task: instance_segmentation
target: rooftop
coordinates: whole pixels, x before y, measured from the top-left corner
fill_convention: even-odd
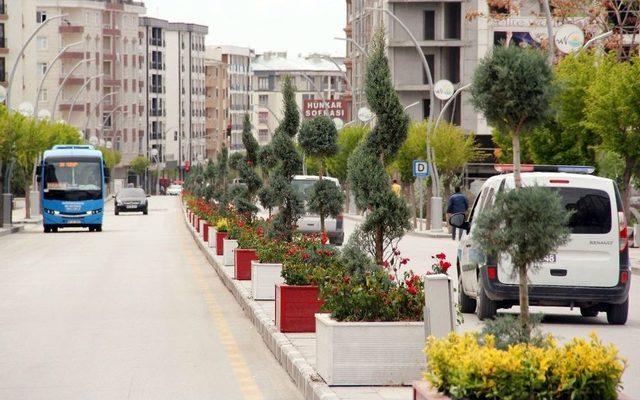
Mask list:
[[[340,66],[340,70],[332,61],[320,55],[314,55],[307,57],[302,57],[288,58],[286,53],[276,52],[269,52],[256,56],[252,62],[252,69],[254,72],[271,71],[302,71],[325,72],[337,72],[346,70],[342,63],[342,59],[335,59]]]

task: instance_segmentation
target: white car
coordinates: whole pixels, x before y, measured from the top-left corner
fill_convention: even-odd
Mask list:
[[[569,223],[571,234],[569,243],[559,248],[555,254],[550,254],[535,272],[529,272],[529,300],[531,305],[550,306],[579,307],[584,317],[594,317],[600,312],[606,312],[609,324],[625,324],[627,320],[631,272],[629,261],[627,227],[620,194],[614,180],[582,174],[543,172],[522,173],[523,186],[538,185],[555,189],[561,197],[565,207],[574,211]],[[499,261],[485,256],[474,239],[475,222],[480,214],[493,205],[497,193],[515,188],[513,174],[493,176],[485,181],[466,222],[461,214],[452,215],[450,223],[464,230],[459,246],[457,261],[459,303],[463,312],[470,313],[475,311],[480,319],[491,318],[496,314],[498,308],[507,308],[519,304],[518,289],[518,279],[507,256],[500,257]]]
[[[325,218],[325,230],[331,244],[341,246],[344,240],[343,221],[343,216],[340,215],[336,218],[329,217]],[[305,213],[297,222],[299,232],[306,234],[321,234],[320,223],[320,216],[310,213]],[[312,187],[320,178],[314,175],[297,175],[293,177],[292,186],[300,193],[306,202],[309,191]],[[335,183],[338,188],[341,188],[338,179],[331,177],[323,177],[323,180],[327,180]]]
[[[181,185],[173,184],[167,188],[166,193],[168,195],[175,195],[177,196],[181,194],[182,192],[182,187]]]

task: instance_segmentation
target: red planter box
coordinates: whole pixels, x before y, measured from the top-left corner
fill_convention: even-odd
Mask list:
[[[216,253],[219,257],[223,255],[223,240],[228,237],[228,233],[226,232],[217,232],[216,230]]]
[[[200,233],[200,218],[198,217],[196,217],[195,222],[195,228],[198,233]]]
[[[203,225],[203,231],[202,233],[204,242],[208,242],[209,236],[209,226],[210,226],[206,221]]]
[[[240,280],[251,280],[251,262],[258,259],[255,249],[240,249],[238,248],[234,250],[235,264],[234,269],[235,279]]]
[[[275,307],[275,315],[276,325],[279,331],[285,333],[290,333],[315,332],[315,314],[320,312],[321,307],[323,303],[318,297],[318,286],[292,286],[284,284],[276,284]]]

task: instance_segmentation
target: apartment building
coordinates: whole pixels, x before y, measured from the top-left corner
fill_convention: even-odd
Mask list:
[[[350,119],[347,103],[347,86],[344,76],[344,70],[340,59],[332,61],[326,56],[316,54],[306,57],[288,58],[287,53],[267,52],[256,57],[252,62],[253,81],[252,85],[254,110],[253,115],[254,135],[261,145],[267,144],[270,140],[284,114],[282,90],[282,81],[285,76],[291,76],[297,89],[296,100],[298,107],[302,112],[303,118],[308,118],[317,115],[324,101],[329,105],[326,109],[332,109],[330,117],[339,119],[346,124]]]
[[[36,0],[0,0],[0,85],[6,88],[10,72],[21,48],[28,38],[30,33],[36,29]],[[35,101],[36,85],[36,46],[33,44],[26,48],[23,59],[18,63],[11,95],[11,105],[15,110],[22,102],[31,102]]]
[[[213,161],[223,145],[228,147],[227,130],[229,126],[226,115],[228,115],[228,92],[229,88],[228,77],[228,65],[224,63],[220,60],[216,60],[208,50],[205,65],[206,74],[205,77],[205,84],[206,98],[205,102],[206,122],[206,158]]]
[[[231,151],[241,150],[244,148],[241,140],[244,117],[245,114],[252,112],[251,85],[251,62],[254,55],[254,50],[247,48],[235,46],[210,46],[208,48],[212,57],[227,65],[228,90],[227,94],[228,98],[228,112],[225,117],[231,126],[231,134],[229,146]]]
[[[49,110],[56,119],[63,119],[83,130],[85,139],[114,148],[122,153],[122,163],[114,170],[114,178],[129,179],[127,166],[134,157],[145,154],[146,126],[142,123],[146,108],[142,97],[146,80],[143,74],[145,55],[141,49],[137,18],[146,11],[143,3],[129,0],[37,0],[37,10],[33,17],[38,24],[51,17],[65,14],[65,18],[52,21],[36,35],[36,81],[40,81],[46,73],[47,78],[44,83],[38,103],[39,110]],[[60,51],[68,45],[74,45],[65,51]]]
[[[170,22],[162,19],[143,17],[140,21],[140,32],[146,57],[148,61],[145,66],[145,75],[148,82],[147,89],[144,95],[148,110],[145,123],[149,132],[147,148],[151,155],[152,149],[157,149],[161,169],[164,175],[181,175],[186,167],[204,162],[206,157],[205,140],[205,40],[209,27],[194,24]]]

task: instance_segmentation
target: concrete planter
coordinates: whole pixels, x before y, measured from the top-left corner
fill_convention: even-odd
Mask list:
[[[450,398],[444,394],[438,393],[436,389],[431,388],[430,383],[423,381],[417,381],[413,383],[413,400],[450,400]]]
[[[276,325],[279,331],[285,333],[292,333],[315,332],[316,328],[315,323],[315,314],[320,312],[323,302],[319,299],[317,286],[292,286],[283,284],[276,284],[275,303],[275,319]]]
[[[234,239],[223,239],[223,264],[226,266],[233,266],[235,259],[235,250],[238,246],[238,241]]]
[[[210,225],[208,228],[208,245],[210,248],[214,248],[216,244],[216,232],[215,227]]]
[[[234,266],[234,278],[238,280],[250,280],[252,275],[252,262],[258,259],[255,249],[244,249],[236,248],[234,254],[235,259]]]
[[[375,386],[380,385],[409,385],[414,381],[421,379],[425,365],[423,349],[424,345],[424,322],[339,322],[331,318],[329,314],[316,314],[316,355],[318,372],[329,385]]]
[[[224,241],[227,237],[228,236],[228,232],[220,232],[216,231],[216,255],[221,256],[223,255],[224,245]]]
[[[200,219],[197,215],[194,219],[194,227],[199,234],[200,232]]]
[[[284,281],[281,275],[282,268],[282,264],[278,263],[261,263],[253,260],[251,270],[252,294],[254,300],[275,300],[275,286],[278,284],[282,284]]]

